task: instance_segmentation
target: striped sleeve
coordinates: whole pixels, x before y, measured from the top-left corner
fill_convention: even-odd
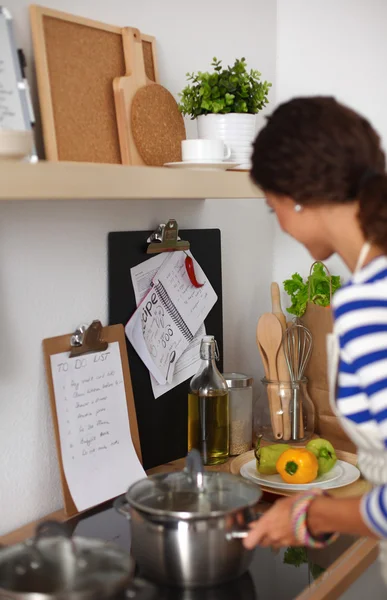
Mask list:
[[[387,485],[385,485],[376,487],[370,492],[362,497],[361,502],[360,509],[363,520],[371,531],[373,531],[376,536],[382,538],[387,538]]]
[[[347,415],[356,422],[363,423],[371,419],[377,421],[385,448],[387,448],[387,286],[385,282],[369,282],[361,285],[351,284],[336,293],[334,302],[335,330],[339,338],[342,363],[346,365],[342,379],[345,384],[348,376],[348,384],[354,381],[349,378],[356,374],[356,383],[349,387],[343,387],[341,392],[343,396],[348,395],[348,411],[356,411],[356,402],[358,412]],[[361,499],[361,515],[370,530],[378,537],[387,538],[387,484],[375,488]]]
[[[339,338],[341,356],[344,363],[350,366],[352,372],[356,374],[359,387],[357,390],[353,389],[351,395],[355,395],[355,391],[365,393],[368,399],[369,416],[377,422],[385,446],[387,449],[387,286],[384,282],[371,284],[349,285],[336,293],[334,302],[335,330]]]

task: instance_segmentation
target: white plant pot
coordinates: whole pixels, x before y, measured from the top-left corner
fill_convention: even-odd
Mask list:
[[[214,114],[202,115],[197,118],[198,136],[201,139],[221,139],[230,147],[231,153],[230,161],[240,163],[239,169],[250,169],[251,165],[252,145],[255,138],[256,128],[256,115],[250,114],[243,114],[231,113],[226,115],[220,114]]]

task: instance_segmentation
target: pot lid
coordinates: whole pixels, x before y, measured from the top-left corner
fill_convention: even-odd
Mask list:
[[[188,463],[186,469],[180,472],[158,474],[138,481],[130,487],[126,495],[127,502],[137,510],[161,517],[170,517],[184,520],[219,516],[245,508],[255,506],[261,496],[261,490],[258,486],[247,481],[240,477],[221,472],[203,472],[202,468],[197,468],[197,455],[201,465],[200,454],[192,450],[188,458]],[[189,459],[193,452],[196,457],[196,466],[189,463]]]

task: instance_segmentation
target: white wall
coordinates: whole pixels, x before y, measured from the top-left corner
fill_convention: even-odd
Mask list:
[[[210,201],[56,202],[0,203],[0,482],[0,535],[60,507],[62,503],[41,349],[41,339],[71,331],[80,323],[99,318],[106,323],[107,309],[107,232],[117,230],[149,229],[168,218],[175,217],[182,228],[220,227],[223,238],[223,257],[225,365],[228,370],[242,370],[259,377],[261,373],[255,342],[255,327],[258,314],[268,308],[268,283],[271,277],[273,240],[273,229],[262,200]],[[175,94],[183,87],[187,70],[206,69],[214,55],[228,62],[242,55],[269,80],[275,82],[276,4],[270,0],[244,0],[243,10],[226,11],[224,2],[197,0],[193,6],[176,0],[138,0],[130,3],[120,0],[99,3],[85,0],[43,2],[53,7],[119,25],[133,25],[157,37],[161,81]],[[23,46],[30,62],[31,52],[27,0],[8,0],[8,6],[15,18],[18,41]],[[196,133],[190,125],[191,138]],[[271,97],[274,105],[274,88]]]
[[[383,0],[326,0],[322,2],[306,0],[278,0],[277,33],[278,52],[277,75],[277,103],[283,102],[295,96],[314,95],[333,95],[338,99],[364,114],[375,126],[386,141],[387,137],[387,82],[386,77],[387,39],[385,29],[387,18],[387,3]],[[311,260],[307,252],[284,234],[276,227],[274,262],[274,278],[281,281],[296,270],[307,276]],[[338,260],[328,261],[331,270],[346,277],[348,271]]]

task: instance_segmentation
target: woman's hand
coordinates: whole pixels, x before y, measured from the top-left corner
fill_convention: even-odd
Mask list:
[[[298,496],[291,497],[278,500],[274,505],[255,522],[250,524],[251,531],[248,536],[243,541],[244,546],[249,549],[253,548],[257,545],[276,548],[300,545],[294,536],[291,524],[291,513],[294,503],[298,498]]]
[[[309,531],[315,537],[322,534],[335,532],[356,535],[376,537],[375,533],[368,528],[361,515],[360,506],[361,498],[357,497],[351,498],[335,498],[324,496],[319,496],[312,501],[309,508],[307,518]],[[300,497],[298,495],[279,500],[261,517],[255,522],[250,524],[251,531],[248,536],[243,542],[246,548],[251,549],[258,545],[266,547],[270,546],[277,548],[284,546],[300,546],[293,534],[291,523],[291,514],[294,502]]]

